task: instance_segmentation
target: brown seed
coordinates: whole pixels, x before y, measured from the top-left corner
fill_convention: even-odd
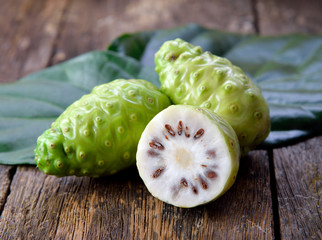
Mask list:
[[[169,124],[165,124],[165,127],[171,136],[175,136],[175,133],[171,126]]]
[[[214,171],[210,171],[208,172],[207,173],[207,177],[212,179],[217,177],[217,175]]]
[[[216,157],[216,154],[215,150],[208,150],[206,153],[209,157],[214,158]]]
[[[207,189],[208,187],[208,186],[205,180],[200,176],[199,176],[201,184],[203,189]]]
[[[178,135],[181,135],[182,133],[183,124],[182,121],[179,121],[178,126]]]
[[[204,129],[199,129],[194,136],[194,139],[197,139],[201,137],[204,133],[205,132]]]
[[[159,177],[164,169],[163,167],[158,169],[154,172],[153,171],[152,177],[155,178]]]
[[[147,151],[148,155],[152,157],[158,156],[160,154],[155,151],[150,149],[150,150]]]
[[[192,186],[192,190],[194,194],[198,194],[198,191],[196,187]]]
[[[183,178],[180,180],[180,184],[185,187],[188,187],[188,183],[185,178]]]
[[[200,166],[207,168],[207,165],[203,165],[203,164]]]
[[[188,139],[190,136],[190,134],[188,132],[189,129],[186,125],[185,131],[185,135]]]
[[[153,141],[149,143],[149,146],[154,149],[163,150],[164,150],[164,146],[159,142],[155,140],[153,140]]]
[[[166,134],[165,136],[166,140],[169,140],[168,136]]]

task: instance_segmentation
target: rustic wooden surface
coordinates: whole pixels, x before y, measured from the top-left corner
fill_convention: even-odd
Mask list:
[[[139,177],[135,168],[129,169],[114,176],[97,179],[72,177],[58,178],[47,176],[32,166],[0,166],[0,239],[321,239],[321,181],[322,137],[317,137],[301,143],[283,148],[264,151],[253,151],[245,158],[241,160],[241,166],[235,185],[221,198],[210,204],[192,209],[180,209],[164,203],[152,197],[146,189]],[[104,49],[109,42],[121,33],[160,28],[167,28],[191,22],[195,22],[205,26],[234,32],[255,33],[266,35],[296,32],[322,34],[322,5],[320,0],[295,1],[291,0],[278,1],[250,0],[207,1],[179,0],[175,1],[125,0],[94,1],[86,0],[14,0],[8,1],[0,0],[0,83],[11,82],[26,74],[60,62],[90,50]]]
[[[286,239],[322,239],[321,231],[322,227],[321,216],[322,212],[320,208],[321,204],[322,184],[321,180],[322,158],[322,137],[318,137],[297,145],[296,147],[288,147],[274,150],[274,163],[276,168],[275,175],[276,175],[278,204],[281,227],[281,235]]]
[[[63,239],[153,239],[222,239],[226,237],[230,239],[237,239],[251,237],[258,239],[271,239],[273,232],[273,226],[268,155],[263,151],[258,151],[243,160],[236,184],[224,196],[214,203],[192,209],[181,209],[163,203],[150,195],[134,168],[123,172],[115,176],[96,179],[71,177],[59,178],[47,176],[33,167],[19,167],[11,183],[11,191],[2,214],[0,229],[0,239],[7,239],[11,236],[23,239],[27,236],[34,239],[48,239],[52,238]]]

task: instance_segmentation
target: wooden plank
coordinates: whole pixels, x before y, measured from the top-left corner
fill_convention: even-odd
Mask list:
[[[58,30],[59,23],[66,1],[59,0],[54,2],[49,0],[43,1],[24,0],[24,1],[13,0],[11,1],[1,1],[0,11],[0,83],[11,82],[24,75],[32,71],[40,69],[46,66],[51,54],[51,49]],[[11,179],[16,167],[10,166],[0,165],[0,213],[3,208],[10,190]]]
[[[42,68],[46,65],[51,54],[51,47],[56,35],[62,11],[65,5],[65,1],[56,1],[55,5],[52,1],[35,1],[29,0],[21,1],[13,0],[11,1],[2,1],[0,9],[0,84],[6,82],[12,82],[29,72]],[[10,190],[11,179],[16,167],[10,166],[0,165],[0,211],[1,213]]]
[[[53,58],[50,64],[53,65],[86,52],[101,49],[105,49],[107,46],[107,37],[105,34],[104,29],[100,29],[99,26],[101,19],[112,14],[116,11],[120,12],[124,6],[122,5],[122,1],[101,1],[80,0],[76,1],[72,1],[66,12],[62,25],[62,31],[56,45]]]
[[[322,0],[312,0],[308,1],[296,0],[272,0],[268,1],[264,0],[256,0],[256,9],[258,18],[258,22],[260,34],[265,35],[276,35],[292,33],[297,32],[305,33],[322,34],[322,17],[321,13],[322,7]]]
[[[114,176],[96,179],[70,177],[58,178],[45,175],[33,167],[18,167],[17,171],[12,182],[11,191],[1,217],[0,228],[0,239],[243,239],[273,239],[272,206],[271,202],[268,158],[265,151],[252,152],[250,157],[242,159],[241,167],[235,185],[223,196],[216,201],[210,204],[191,209],[178,208],[164,203],[155,198],[149,193],[138,175],[136,168],[129,169]]]
[[[9,189],[11,182],[12,177],[12,173],[15,169],[15,167],[13,166],[8,166],[0,165],[0,216],[4,206],[7,198],[8,192],[9,194]]]
[[[63,12],[67,2],[66,0],[58,0],[54,1],[48,0],[41,1],[27,0],[21,1],[13,0],[11,1],[2,1],[0,11],[0,83],[8,82],[12,82],[28,73],[44,68],[47,64],[52,54],[52,48],[56,37]]]
[[[239,1],[229,0],[224,3],[220,0],[210,1],[179,0],[175,1],[165,0],[161,1],[139,0],[132,1],[128,0],[110,1],[96,1],[82,0],[72,2],[70,7],[66,13],[66,17],[64,21],[62,34],[58,40],[52,65],[88,51],[100,49],[105,49],[109,43],[116,37],[123,33],[141,31],[152,30],[162,28],[168,28],[193,22],[198,23],[207,27],[220,29],[230,31],[248,33],[254,32],[254,20],[250,0],[245,0]],[[232,15],[232,9],[235,9]]]
[[[273,160],[275,168],[276,188],[277,196],[272,196],[277,202],[275,219],[281,224],[276,228],[282,239],[322,239],[321,211],[319,207],[321,203],[321,162],[322,156],[321,151],[321,143],[322,138],[320,137],[296,145],[274,150],[273,153]],[[255,8],[258,20],[259,32],[264,35],[277,35],[297,32],[318,34],[322,34],[322,17],[321,12],[322,6],[322,2],[318,0],[303,1],[297,0],[290,0],[282,1],[274,0],[270,1],[258,0]]]
[[[274,160],[279,208],[280,223],[281,235],[282,239],[322,239],[321,205],[322,187],[322,178],[321,174],[322,164],[322,137],[318,137],[296,145],[274,150]]]
[[[167,0],[162,1],[136,0],[123,5],[126,6],[122,13],[116,13],[113,17],[107,16],[101,23],[103,27],[113,28],[115,33],[131,32],[134,31],[151,29],[168,28],[193,22],[198,23],[210,28],[217,28],[222,30],[249,33],[254,31],[253,23],[254,19],[252,13],[251,0],[243,0],[239,1],[229,0],[224,2],[219,0],[210,1],[204,0],[199,1],[189,0],[179,0],[175,1]],[[232,14],[232,9],[234,10]]]

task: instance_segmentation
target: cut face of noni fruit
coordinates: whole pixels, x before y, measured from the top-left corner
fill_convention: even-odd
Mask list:
[[[213,201],[228,190],[234,182],[238,171],[239,163],[240,149],[237,137],[232,127],[215,113],[207,109],[186,105],[172,105],[158,114],[149,122],[142,134],[138,145],[137,156],[137,165],[140,175],[151,194],[163,201],[178,207],[193,207]]]

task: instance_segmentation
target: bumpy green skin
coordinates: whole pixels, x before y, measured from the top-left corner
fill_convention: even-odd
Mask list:
[[[229,60],[213,55],[207,51],[203,53],[201,48],[188,43],[180,39],[168,41],[163,44],[155,56],[156,70],[160,77],[161,85],[161,90],[168,95],[174,104],[184,104],[200,106],[211,110],[215,112],[228,122],[233,127],[238,137],[242,153],[244,156],[249,150],[253,149],[267,137],[270,131],[270,119],[268,106],[260,91],[244,73],[241,69],[233,65]]]
[[[50,129],[46,130],[38,139],[35,151],[35,160],[39,169],[48,175],[67,176],[71,175],[97,177],[113,174],[120,170],[135,164],[135,157],[137,145],[142,132],[149,121],[159,112],[170,105],[170,101],[166,95],[162,93],[152,84],[144,80],[129,80],[119,79],[112,82],[95,87],[91,93],[84,96],[79,100],[70,105],[52,125]]]

